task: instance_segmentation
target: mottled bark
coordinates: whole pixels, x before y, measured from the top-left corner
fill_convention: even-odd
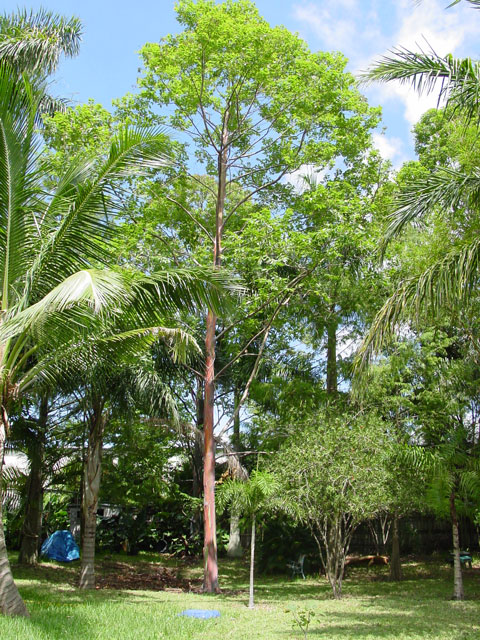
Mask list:
[[[191,453],[193,472],[193,495],[196,497],[201,497],[203,490],[203,466],[204,444],[203,431],[204,409],[204,400],[203,396],[204,390],[203,380],[197,382],[196,403],[196,429],[193,435],[193,445],[191,448]]]
[[[103,436],[106,418],[103,412],[103,402],[98,402],[94,404],[92,416],[90,420],[88,442],[84,473],[82,509],[84,520],[80,577],[79,585],[81,589],[95,589],[95,570],[94,566],[95,554],[96,521],[101,477],[101,464]]]
[[[5,615],[29,617],[29,614],[16,586],[12,574],[8,558],[3,525],[2,500],[2,490],[0,485],[0,612]],[[1,406],[0,433],[0,474],[3,466],[5,441],[8,431],[8,417],[5,408]]]
[[[44,397],[40,402],[36,442],[29,452],[30,462],[30,470],[27,487],[27,499],[22,532],[21,545],[19,557],[19,564],[34,565],[38,564],[39,543],[40,539],[43,513],[43,497],[44,493],[43,480],[43,475],[45,448],[45,438],[48,416],[48,397]]]
[[[203,476],[204,496],[204,574],[203,589],[207,592],[215,592],[219,591],[218,580],[215,499],[215,443],[213,430],[214,426],[214,400],[215,386],[214,382],[215,374],[214,367],[216,351],[216,329],[217,317],[210,308],[207,313],[206,332],[206,359],[204,389],[204,472]],[[221,244],[223,233],[223,225],[226,194],[227,168],[229,135],[228,130],[229,113],[227,108],[223,120],[221,145],[218,157],[218,186],[216,206],[215,241],[213,255],[214,268],[221,268]]]
[[[456,498],[455,491],[452,491],[450,495],[450,511],[452,527],[453,547],[454,573],[454,586],[453,599],[458,600],[464,600],[464,595],[463,582],[460,558],[460,547],[458,523],[458,519],[456,509]]]
[[[399,518],[398,513],[395,513],[393,518],[392,529],[392,548],[390,562],[390,579],[393,581],[400,581],[402,577],[402,573],[400,557],[399,525]]]

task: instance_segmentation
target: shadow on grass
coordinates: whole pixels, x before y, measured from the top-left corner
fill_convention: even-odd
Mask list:
[[[309,637],[328,637],[329,639],[350,637],[359,638],[368,637],[394,639],[399,637],[428,638],[450,637],[456,640],[463,638],[479,638],[478,631],[472,630],[472,620],[461,619],[449,620],[419,616],[417,611],[410,618],[408,613],[391,610],[387,612],[371,614],[367,613],[341,613],[331,614],[327,623],[321,623],[316,626],[312,625],[309,631]]]
[[[400,635],[415,638],[479,639],[480,568],[464,571],[467,602],[457,603],[449,600],[453,587],[452,569],[439,563],[410,563],[404,565],[404,580],[398,583],[387,581],[387,571],[382,567],[354,570],[344,583],[344,600],[334,601],[330,586],[324,578],[292,579],[285,576],[255,576],[255,600],[259,606],[272,611],[277,610],[282,618],[285,614],[285,607],[297,606],[315,610],[317,614],[309,630],[309,636],[333,639],[375,637],[392,640]],[[86,592],[76,589],[79,566],[48,563],[31,568],[12,565],[21,592],[32,614],[31,620],[23,622],[17,637],[30,638],[35,627],[42,636],[54,640],[95,637],[95,619],[103,619],[104,626],[108,629],[108,616],[115,618],[132,609],[132,617],[139,610],[160,606],[174,621],[176,614],[171,612],[182,600],[159,592],[104,589]],[[248,566],[246,562],[221,559],[219,566],[222,594],[203,594],[206,607],[224,604],[248,605]],[[99,574],[110,567],[128,564],[131,570],[144,571],[148,566],[177,568],[181,574],[201,575],[201,564],[193,565],[174,559],[145,554],[131,560],[126,556],[100,556],[97,566]],[[273,637],[292,638],[296,634],[278,629]]]

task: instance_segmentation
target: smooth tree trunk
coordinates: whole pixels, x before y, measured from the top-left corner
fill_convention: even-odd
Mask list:
[[[250,565],[250,574],[249,597],[249,603],[248,608],[253,609],[254,607],[254,577],[255,555],[255,541],[256,531],[255,532],[256,525],[256,521],[254,515],[252,520],[251,537],[251,542]]]
[[[83,513],[84,523],[80,577],[79,585],[80,589],[95,589],[95,550],[96,524],[101,475],[101,464],[103,436],[106,418],[103,412],[103,405],[100,401],[95,406],[90,420],[88,442],[84,473],[82,509]]]
[[[203,467],[204,445],[204,434],[203,430],[204,412],[204,382],[202,378],[201,382],[197,380],[197,386],[195,402],[196,402],[196,428],[193,434],[191,450],[191,455],[193,471],[193,493],[194,497],[201,497],[203,494]],[[201,525],[201,516],[199,516],[200,523]]]
[[[43,479],[43,473],[45,450],[45,438],[48,416],[48,397],[43,397],[40,403],[36,443],[30,452],[30,470],[27,487],[27,500],[22,531],[21,545],[19,557],[19,563],[33,566],[38,563],[39,543],[41,531],[43,512],[43,498],[44,494]]]
[[[450,495],[450,510],[452,527],[453,547],[453,556],[454,564],[453,562],[454,574],[454,586],[453,599],[458,600],[464,600],[464,595],[463,582],[460,558],[460,545],[459,536],[458,519],[456,509],[456,496],[453,490]]]
[[[243,556],[243,550],[241,542],[240,529],[240,512],[232,508],[230,515],[230,525],[229,540],[227,548],[227,556],[233,558],[238,558]],[[236,412],[233,425],[233,430],[232,443],[234,450],[238,452],[240,449],[240,414]],[[228,461],[235,461],[236,465],[231,469],[233,477],[246,479],[247,475],[245,471],[242,467],[238,456],[235,456],[236,460],[231,456]],[[236,410],[240,399],[240,392],[235,388],[234,395],[234,411]],[[239,472],[243,470],[243,473]]]
[[[227,548],[227,556],[233,558],[238,558],[243,556],[243,550],[241,542],[240,531],[240,513],[232,510],[230,517],[230,525],[229,540]]]
[[[13,578],[8,558],[3,523],[2,501],[3,503],[2,487],[0,482],[0,612],[5,615],[14,616],[21,616],[28,617],[29,613],[20,595]],[[8,417],[5,409],[2,405],[1,409],[0,430],[0,475],[3,469],[4,455],[6,437],[8,432]]]
[[[219,592],[218,578],[215,500],[215,459],[214,414],[215,375],[214,367],[216,352],[216,331],[217,317],[210,308],[207,314],[205,347],[206,351],[205,379],[204,384],[204,472],[203,476],[204,498],[204,573],[203,588],[205,592]],[[223,120],[221,145],[218,156],[218,186],[216,206],[215,239],[213,251],[214,268],[221,268],[221,260],[224,212],[226,195],[228,148],[229,140],[228,126],[229,112],[227,108]]]
[[[392,530],[392,547],[390,563],[390,579],[393,581],[400,581],[402,578],[402,573],[400,557],[399,525],[399,518],[398,513],[395,513],[393,517]]]

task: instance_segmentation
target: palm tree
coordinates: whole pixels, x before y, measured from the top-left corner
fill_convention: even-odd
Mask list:
[[[21,10],[11,14],[3,14],[0,18],[0,60],[7,62],[19,71],[43,75],[51,74],[56,70],[61,55],[72,57],[78,55],[82,32],[82,26],[80,21],[76,16],[69,19],[42,9],[37,12]]]
[[[269,502],[279,488],[279,483],[274,475],[266,471],[255,470],[248,480],[229,479],[218,487],[218,504],[221,511],[228,504],[230,504],[232,513],[241,513],[249,519],[251,523],[250,581],[249,594],[249,608],[254,608],[254,576],[255,554],[256,524],[257,518],[267,507]]]
[[[221,309],[226,278],[218,273],[177,269],[147,276],[125,269],[109,270],[108,266],[116,262],[109,241],[115,230],[105,222],[105,213],[118,211],[120,206],[112,185],[135,172],[156,169],[166,164],[166,136],[162,130],[144,130],[126,127],[120,130],[113,140],[107,157],[100,165],[89,159],[72,159],[52,192],[45,192],[38,164],[40,141],[34,127],[39,107],[45,95],[44,86],[40,80],[19,75],[15,69],[3,62],[0,67],[0,461],[10,429],[9,411],[13,402],[40,380],[54,382],[66,359],[88,344],[93,348],[96,342],[108,346],[121,339],[126,340],[151,335],[159,325],[167,308],[177,310],[182,304],[207,303]],[[0,612],[13,615],[29,615],[13,581],[8,561],[0,511]],[[109,337],[101,327],[113,327],[120,317],[126,330]],[[136,325],[128,324],[135,317]]]
[[[444,435],[441,442],[437,443],[433,452],[429,445],[414,447],[410,446],[406,452],[406,457],[425,472],[428,479],[428,489],[426,495],[426,504],[437,516],[450,519],[452,530],[453,557],[454,573],[453,600],[464,600],[464,591],[460,555],[459,520],[459,513],[467,514],[472,511],[472,505],[476,504],[479,493],[479,462],[477,454],[477,447],[472,441],[472,434],[468,433],[466,429],[457,427],[452,429]]]
[[[0,62],[6,63],[19,74],[26,73],[30,76],[44,79],[55,71],[57,67],[62,54],[69,58],[77,55],[79,51],[82,32],[82,24],[76,16],[68,19],[60,15],[42,9],[37,12],[21,10],[11,14],[4,14],[0,16]],[[39,104],[39,113],[45,112],[50,113],[65,109],[65,100],[53,98],[45,92]]]
[[[477,283],[480,264],[480,240],[474,235],[466,233],[456,243],[454,247],[422,273],[404,281],[382,307],[361,347],[357,362],[361,365],[367,362],[374,353],[378,352],[400,321],[407,318],[417,321],[427,313],[436,315],[448,308],[457,307],[468,300],[473,292],[477,291]],[[413,52],[403,48],[392,50],[392,55],[383,58],[362,75],[363,83],[398,81],[409,84],[420,94],[438,91],[439,101],[445,102],[445,112],[462,120],[465,126],[471,123],[480,124],[480,62],[468,58],[458,59],[449,54],[441,57],[432,50],[428,52]],[[428,175],[412,181],[399,193],[384,240],[384,246],[410,223],[417,223],[428,215],[440,211],[453,212],[465,208],[478,218],[480,191],[480,168],[466,170],[461,167],[439,167],[430,171]],[[480,1],[468,0],[473,5],[480,6]],[[455,0],[452,4],[456,4],[461,0]]]
[[[132,412],[132,408],[141,408],[142,413],[151,416],[160,416],[174,423],[178,423],[176,404],[169,389],[155,368],[149,346],[146,350],[135,335],[131,351],[122,339],[119,349],[109,350],[109,356],[96,350],[86,359],[82,353],[80,366],[74,365],[72,373],[73,379],[80,383],[80,391],[83,397],[82,408],[86,417],[88,442],[85,453],[82,500],[83,530],[80,578],[79,586],[83,589],[93,589],[95,585],[95,570],[94,566],[97,510],[102,471],[102,450],[104,434],[112,418],[120,413],[124,417]],[[158,329],[155,337],[162,335],[176,352],[174,359],[185,360],[185,348],[191,347],[200,350],[195,342],[180,330],[168,329]],[[144,336],[140,336],[140,340],[144,343]]]

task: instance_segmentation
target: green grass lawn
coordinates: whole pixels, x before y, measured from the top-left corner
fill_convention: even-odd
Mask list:
[[[330,590],[324,579],[291,580],[287,577],[258,576],[256,586],[256,608],[252,611],[247,609],[248,569],[243,563],[220,559],[221,596],[186,592],[174,587],[161,591],[102,588],[90,593],[81,593],[74,587],[78,570],[75,566],[44,563],[36,569],[26,570],[12,565],[17,582],[31,614],[30,620],[0,618],[0,640],[7,640],[88,640],[204,640],[258,640],[300,640],[305,638],[299,629],[292,629],[293,609],[308,609],[316,612],[308,632],[308,638],[343,640],[379,638],[387,639],[480,640],[480,568],[464,571],[467,600],[457,603],[449,599],[452,591],[452,569],[439,561],[405,563],[405,579],[397,584],[386,581],[386,568],[355,569],[344,583],[344,598],[338,602],[331,598]],[[202,571],[198,565],[185,565],[174,559],[145,554],[133,559],[122,556],[112,556],[99,559],[99,575],[106,575],[116,570],[144,576],[163,567],[195,586]],[[178,613],[187,608],[217,609],[222,613],[219,619],[198,620],[179,617]]]

